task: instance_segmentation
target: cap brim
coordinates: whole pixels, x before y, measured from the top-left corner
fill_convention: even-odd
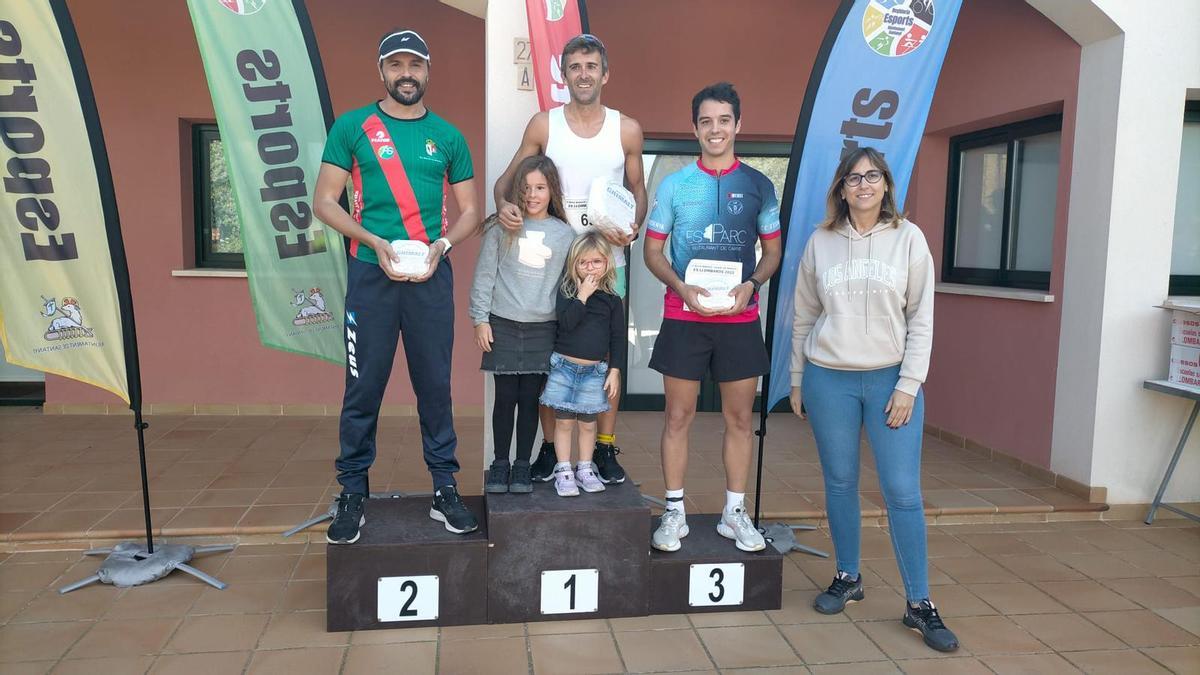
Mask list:
[[[379,61],[381,61],[392,55],[399,53],[409,53],[420,57],[431,62],[430,56],[429,55],[410,48],[399,48],[386,53],[379,56]]]

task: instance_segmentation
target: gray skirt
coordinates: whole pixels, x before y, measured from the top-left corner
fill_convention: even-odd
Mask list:
[[[518,322],[491,314],[489,320],[493,336],[492,351],[483,353],[481,366],[482,370],[500,374],[517,374],[548,373],[550,355],[553,349],[556,332],[556,322]]]

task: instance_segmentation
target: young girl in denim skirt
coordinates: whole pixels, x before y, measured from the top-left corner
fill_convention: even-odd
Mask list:
[[[571,245],[557,299],[557,333],[550,359],[550,374],[540,401],[555,412],[554,446],[557,462],[554,471],[555,487],[559,496],[578,496],[580,488],[588,492],[598,492],[606,489],[591,462],[595,444],[596,415],[609,409],[608,399],[616,395],[620,387],[619,366],[625,362],[626,352],[625,322],[622,302],[615,289],[616,270],[611,246],[598,232],[592,231],[581,236]],[[572,436],[578,426],[579,461],[573,471],[570,463]]]
[[[495,218],[488,218],[470,295],[469,314],[475,326],[476,342],[483,352],[481,369],[493,373],[495,388],[493,415],[494,458],[484,483],[487,493],[532,493],[529,461],[538,424],[538,396],[545,384],[556,334],[556,299],[563,266],[575,234],[564,221],[560,181],[553,162],[542,154],[523,159],[516,171],[509,199],[519,206],[525,218],[520,232],[506,231]],[[514,410],[517,442],[515,459],[510,466],[509,454],[514,430]]]

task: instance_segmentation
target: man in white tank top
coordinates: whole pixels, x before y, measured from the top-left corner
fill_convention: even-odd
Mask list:
[[[602,177],[623,183],[636,199],[635,223],[630,224],[633,234],[625,235],[605,230],[604,235],[613,246],[618,268],[618,291],[624,298],[627,281],[625,249],[636,238],[647,211],[647,200],[642,165],[643,135],[638,121],[601,105],[601,91],[609,76],[607,54],[603,43],[594,36],[585,33],[570,40],[564,47],[560,65],[571,99],[563,106],[532,116],[513,159],[494,187],[494,196],[500,222],[506,228],[519,231],[523,224],[519,207],[505,199],[517,165],[526,157],[544,153],[556,164],[562,184],[564,205],[569,222],[578,234],[591,228],[586,219],[587,198],[593,178]],[[614,397],[610,402],[610,411],[598,416],[597,442],[594,460],[597,472],[605,483],[621,483],[626,475],[614,456],[620,452],[615,445],[615,421],[619,401]],[[551,480],[554,461],[553,444],[546,439],[531,469],[533,480],[546,481]],[[544,435],[555,426],[552,410],[542,407],[541,418]],[[610,368],[624,369],[625,364],[610,364]]]

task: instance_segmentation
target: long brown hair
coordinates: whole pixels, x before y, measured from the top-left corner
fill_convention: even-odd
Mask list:
[[[882,153],[870,146],[862,146],[844,155],[839,163],[827,193],[826,204],[826,217],[819,227],[832,228],[843,222],[849,223],[849,207],[846,201],[842,198],[841,191],[844,179],[861,159],[867,158],[874,168],[882,172],[887,189],[881,202],[880,221],[889,223],[894,227],[898,227],[905,216],[898,208],[895,199],[895,185],[892,173]]]
[[[567,220],[563,206],[561,181],[555,165],[551,159],[544,155],[538,154],[526,158],[519,163],[517,167],[507,195],[508,202],[518,205],[523,215],[526,213],[524,193],[528,174],[536,170],[542,173],[546,180],[550,195],[548,214],[565,222]]]

